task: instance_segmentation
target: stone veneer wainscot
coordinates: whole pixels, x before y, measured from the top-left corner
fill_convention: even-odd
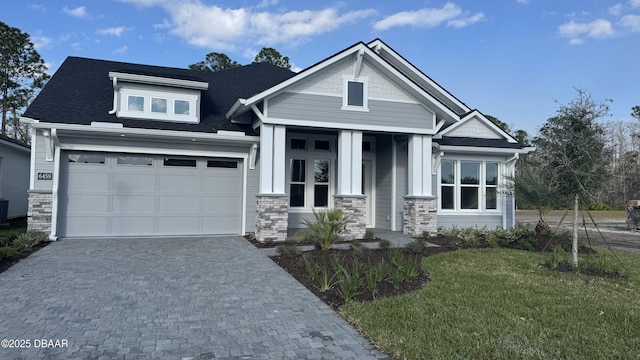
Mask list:
[[[53,199],[51,191],[33,190],[28,190],[28,223],[27,227],[29,231],[37,231],[46,233],[50,233],[51,229],[52,213],[52,201]]]
[[[288,221],[288,211],[289,197],[285,194],[257,194],[256,229],[255,236],[257,241],[261,242],[270,241],[276,241],[280,242],[285,241],[287,237]]]
[[[420,236],[425,232],[431,235],[435,235],[437,232],[437,197],[431,196],[404,196],[404,207],[403,212],[404,218],[403,233],[413,236]]]
[[[349,221],[344,232],[340,235],[346,240],[363,239],[366,232],[366,195],[334,195],[334,205],[335,209],[342,210],[343,214],[349,216]]]

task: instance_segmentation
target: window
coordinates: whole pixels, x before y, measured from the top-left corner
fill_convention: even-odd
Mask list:
[[[167,113],[167,99],[159,98],[153,98],[152,96],[151,101],[151,111],[155,113]]]
[[[347,81],[347,106],[355,106],[364,107],[364,83],[355,81]]]
[[[485,185],[486,189],[485,204],[486,209],[497,209],[497,192],[498,170],[498,163],[486,163],[486,174]]]
[[[329,178],[330,160],[319,160],[315,159],[314,162],[314,207],[328,207],[329,203]]]
[[[195,159],[191,159],[171,158],[165,158],[163,164],[164,166],[173,167],[196,167],[197,163]]]
[[[190,114],[190,110],[189,101],[185,100],[175,100],[174,103],[174,114],[179,115],[188,115]]]
[[[140,156],[117,156],[117,165],[123,165],[146,166],[152,166],[153,164],[153,159],[152,157]]]
[[[68,157],[68,163],[89,164],[106,164],[106,155],[80,154],[69,154]]]
[[[128,96],[127,101],[127,110],[130,111],[143,112],[144,110],[144,97],[140,96]]]
[[[441,163],[441,209],[455,209],[455,184],[456,180],[455,175],[455,162],[450,160],[443,160]]]
[[[497,192],[499,169],[497,162],[442,160],[440,168],[440,208],[444,210],[497,210],[498,206],[497,197]]]
[[[237,161],[227,160],[207,160],[207,167],[210,168],[236,168],[239,166],[238,165]]]
[[[328,140],[315,140],[315,147],[314,145],[315,150],[329,151],[331,150],[330,145],[330,141]]]
[[[307,148],[307,143],[306,139],[299,139],[293,138],[295,139],[291,139],[290,144],[290,148],[293,150],[306,150]]]
[[[306,178],[305,174],[306,170],[306,160],[302,159],[291,159],[290,168],[290,207],[305,207],[305,186]]]

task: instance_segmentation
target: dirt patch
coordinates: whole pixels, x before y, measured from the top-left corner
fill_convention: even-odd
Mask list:
[[[628,275],[621,273],[617,271],[607,271],[603,273],[591,268],[581,268],[577,271],[581,274],[589,276],[604,277],[612,279],[623,280],[628,279]],[[555,269],[551,269],[551,267],[546,264],[541,264],[543,267],[560,272],[569,273],[576,272],[575,268],[570,264],[559,264]]]

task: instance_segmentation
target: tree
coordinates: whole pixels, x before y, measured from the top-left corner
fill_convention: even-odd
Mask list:
[[[640,120],[640,106],[634,106],[633,108],[632,106],[632,111],[631,115],[637,119]]]
[[[491,115],[485,115],[486,118],[505,132],[509,133],[511,130],[509,125],[495,117]]]
[[[218,71],[225,70],[241,66],[239,63],[231,59],[224,53],[212,52],[207,54],[205,60],[188,66],[190,69],[202,71]],[[253,63],[265,62],[287,69],[291,68],[288,57],[281,55],[278,51],[273,48],[264,47],[256,56]]]
[[[530,144],[531,142],[530,138],[528,133],[524,130],[523,130],[520,129],[515,131],[515,136],[514,136],[517,141],[524,144]]]
[[[29,39],[29,35],[0,21],[0,96],[2,97],[0,105],[1,119],[0,132],[6,135],[8,116],[13,114],[13,118],[19,118],[18,113],[26,106],[36,90],[42,88],[49,77],[46,73],[46,66],[33,44]]]
[[[285,56],[283,57],[278,51],[273,48],[264,47],[256,56],[253,62],[256,63],[264,62],[268,63],[287,69],[291,69],[291,65],[289,62],[289,57]]]
[[[212,52],[206,55],[206,59],[197,63],[189,65],[190,69],[202,71],[217,71],[229,69],[241,66],[238,62],[230,59],[226,54],[216,52]]]
[[[597,121],[609,114],[609,101],[595,101],[587,91],[582,89],[576,89],[576,96],[566,105],[560,105],[554,117],[550,118],[540,130],[533,142],[537,147],[536,156],[540,161],[540,172],[554,174],[547,180],[554,182],[558,204],[569,205],[572,198],[574,206],[574,228],[573,263],[577,268],[577,223],[579,202],[588,203],[597,199],[609,178],[609,162],[610,156],[605,145],[604,129]]]

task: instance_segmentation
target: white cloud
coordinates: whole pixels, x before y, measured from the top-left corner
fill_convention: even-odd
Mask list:
[[[113,53],[114,54],[118,55],[123,54],[128,51],[128,46],[124,45],[126,46],[123,46],[114,50]]]
[[[640,7],[640,0],[629,0],[629,2],[630,6],[635,7]]]
[[[640,32],[640,15],[624,15],[620,20],[620,24],[628,30],[632,32]]]
[[[80,6],[76,8],[72,9],[69,9],[66,5],[63,9],[63,12],[68,15],[79,18],[85,18],[89,16],[89,15],[85,6]]]
[[[46,9],[44,5],[40,4],[32,4],[28,7],[31,9],[35,11],[40,11],[38,12],[46,13]]]
[[[452,3],[447,3],[441,8],[424,8],[414,11],[404,11],[388,16],[374,24],[374,30],[387,30],[393,27],[410,25],[420,27],[430,28],[438,26],[444,22],[452,20],[462,15],[463,11],[456,5]]]
[[[584,41],[582,39],[578,38],[574,38],[569,41],[569,43],[572,45],[580,45],[584,43]]]
[[[127,28],[123,26],[119,26],[121,27],[114,27],[98,30],[99,35],[108,35],[112,36],[119,37],[127,30]]]
[[[617,4],[613,6],[608,9],[610,14],[614,16],[620,16],[622,12],[623,8],[623,4],[617,3],[619,4]]]
[[[530,1],[528,0],[516,0],[517,3],[522,4],[526,4]]]
[[[320,10],[314,10],[275,12],[257,10],[259,7],[278,4],[277,0],[263,0],[258,7],[237,8],[235,9],[205,4],[198,0],[119,0],[123,2],[145,7],[154,6],[161,6],[169,15],[170,19],[165,20],[160,24],[153,25],[157,29],[170,29],[171,33],[184,39],[190,44],[210,49],[230,50],[240,47],[259,45],[266,45],[270,46],[280,43],[297,43],[319,34],[332,31],[346,24],[375,15],[375,10],[360,10],[341,13],[338,8],[331,7]]]
[[[477,14],[471,16],[452,20],[450,20],[447,24],[448,27],[460,28],[468,26],[485,19],[485,15],[482,13],[475,13]]]
[[[603,19],[598,19],[591,22],[581,23],[573,21],[560,25],[558,31],[560,36],[570,38],[570,44],[576,44],[579,39],[582,44],[581,36],[588,36],[594,38],[603,38],[615,36],[616,33],[610,21]]]
[[[42,33],[38,31],[29,37],[34,46],[36,50],[39,50],[50,47],[50,46],[53,42],[54,41],[50,38],[46,36],[42,35]]]

